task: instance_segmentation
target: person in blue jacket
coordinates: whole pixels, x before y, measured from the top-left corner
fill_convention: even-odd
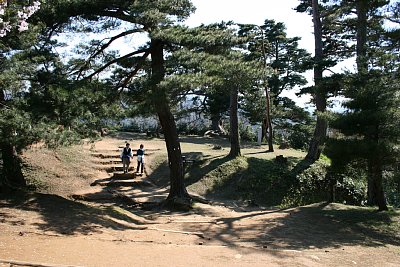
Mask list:
[[[144,154],[145,154],[144,150],[144,146],[145,145],[141,144],[139,149],[137,151],[137,167],[136,172],[139,173],[139,167],[141,171],[140,173],[143,174],[144,168]]]

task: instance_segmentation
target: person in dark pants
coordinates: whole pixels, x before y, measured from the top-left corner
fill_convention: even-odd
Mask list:
[[[133,155],[132,153],[132,149],[130,148],[130,144],[128,143],[126,143],[126,147],[123,148],[121,155],[121,157],[123,165],[123,169],[124,173],[128,173],[129,169],[130,161]]]
[[[144,148],[143,144],[141,144],[139,149],[137,151],[137,167],[136,172],[139,173],[139,169],[141,166],[141,174],[143,174],[144,168]]]

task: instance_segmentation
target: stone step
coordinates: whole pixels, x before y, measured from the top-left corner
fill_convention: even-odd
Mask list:
[[[116,180],[135,179],[134,178],[136,177],[136,173],[135,172],[132,172],[128,173],[113,173],[113,175],[111,179]]]
[[[113,180],[106,182],[100,182],[96,184],[102,186],[117,187],[152,187],[155,185],[150,182],[141,180],[135,180],[131,179],[129,180]]]
[[[123,170],[123,166],[121,165],[114,165],[112,166],[106,166],[108,167],[104,169],[109,173],[116,172],[122,172]],[[130,166],[128,170],[130,171],[134,171],[136,167]]]
[[[121,164],[121,160],[107,160],[105,161],[93,161],[93,163],[101,165],[114,165]]]
[[[120,155],[118,154],[119,155],[115,154],[111,154],[95,153],[90,154],[94,157],[96,157],[104,159],[116,158],[120,158]]]

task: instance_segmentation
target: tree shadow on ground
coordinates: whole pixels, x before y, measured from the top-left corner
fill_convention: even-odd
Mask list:
[[[20,210],[39,213],[43,221],[34,223],[32,226],[43,231],[53,231],[59,234],[67,235],[82,234],[87,235],[93,233],[101,233],[105,228],[116,230],[134,229],[140,226],[141,222],[135,219],[117,211],[112,206],[106,207],[100,207],[90,206],[55,195],[36,193],[27,193],[19,192],[12,195],[4,196],[0,200],[2,208],[16,208]],[[118,219],[127,222],[131,225],[122,224],[118,223]]]
[[[211,145],[220,145],[223,147],[229,147],[230,145],[229,141],[227,138],[221,137],[213,137],[193,136],[182,136],[178,139],[180,139],[180,142],[185,143],[197,144],[204,145],[210,144]]]
[[[170,172],[168,164],[168,159],[166,159],[159,163],[158,163],[156,168],[152,168],[152,171],[150,175],[145,178],[147,179],[158,186],[164,188],[168,186],[170,182],[169,173]]]
[[[148,140],[159,139],[152,136],[148,136],[146,133],[128,132],[114,132],[110,134],[107,136],[120,140],[128,141],[131,140],[139,140],[137,139],[144,140]]]
[[[214,224],[185,226],[184,231],[199,231],[207,233],[207,237],[214,241],[232,247],[247,245],[258,247],[267,247],[273,249],[293,249],[300,250],[317,248],[318,249],[338,248],[346,246],[384,247],[388,244],[395,246],[400,246],[400,236],[393,231],[389,232],[381,229],[383,225],[399,223],[400,214],[380,213],[364,209],[344,210],[338,209],[333,206],[323,203],[294,209],[258,210],[239,216],[234,216],[217,219],[217,226]]]
[[[198,153],[197,156],[199,160],[188,166],[186,166],[186,173],[185,186],[189,186],[197,182],[203,178],[209,173],[225,163],[231,160],[231,158],[224,156],[212,157],[206,156],[202,153]]]
[[[268,150],[265,150],[256,152],[243,153],[243,155],[257,155],[262,154],[275,153],[273,152]]]

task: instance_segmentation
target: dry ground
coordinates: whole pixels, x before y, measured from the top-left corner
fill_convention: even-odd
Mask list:
[[[42,193],[21,194],[0,198],[0,259],[5,262],[13,260],[47,265],[100,266],[400,266],[400,236],[375,231],[360,224],[352,225],[342,220],[338,214],[350,212],[352,208],[336,204],[316,204],[304,207],[284,210],[242,206],[232,201],[216,202],[211,205],[196,203],[194,209],[189,212],[179,212],[141,209],[145,203],[160,201],[166,197],[167,188],[155,185],[167,174],[159,168],[155,168],[165,157],[164,141],[135,135],[120,134],[112,138],[106,138],[93,146],[87,145],[75,149],[51,151],[38,148],[25,152],[25,160],[31,164],[26,168],[31,179]],[[118,150],[128,140],[134,148],[143,142],[146,150],[147,175],[140,177],[113,175],[119,172]],[[207,158],[219,157],[227,153],[227,144],[223,143],[223,150],[211,149],[220,140],[199,138],[183,138],[182,151],[190,151],[189,155]],[[261,153],[265,148],[247,146],[243,154],[274,158],[274,154]],[[4,263],[0,262],[0,266],[29,266]],[[397,223],[384,216],[380,215],[389,224]],[[279,150],[277,154],[288,153]]]

